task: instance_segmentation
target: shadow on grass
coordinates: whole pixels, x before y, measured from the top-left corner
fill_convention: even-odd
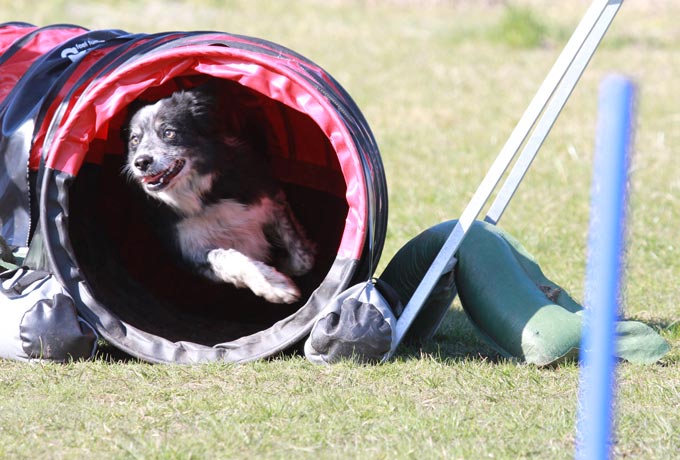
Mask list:
[[[491,362],[499,362],[506,359],[485,343],[479,336],[464,311],[460,308],[452,307],[447,313],[440,327],[432,339],[423,343],[404,343],[400,348],[397,357],[401,359],[421,359],[425,355],[432,359],[443,361],[464,361],[477,360]]]
[[[498,353],[481,339],[464,311],[459,307],[454,306],[447,313],[438,331],[432,339],[424,343],[405,343],[401,345],[397,354],[397,359],[410,360],[427,358],[443,362],[479,361],[495,363],[503,362],[508,359]],[[680,340],[680,321],[666,318],[640,319],[634,317],[629,319],[643,322],[663,334],[667,340],[673,341]],[[100,341],[95,358],[110,363],[120,363],[139,362],[140,360],[106,342]],[[301,346],[294,346],[275,357],[286,357],[305,356]],[[680,362],[680,353],[672,353],[663,360],[667,363],[675,363]]]
[[[422,359],[424,355],[429,358],[444,362],[455,362],[475,360],[497,363],[506,361],[510,359],[501,355],[481,339],[465,313],[461,308],[452,307],[448,312],[439,330],[430,341],[420,344],[403,344],[396,356],[402,359]],[[626,320],[639,321],[649,326],[662,335],[671,345],[671,352],[662,359],[658,364],[664,366],[677,364],[680,360],[680,348],[678,347],[680,339],[680,320],[668,318],[645,318],[627,317]],[[544,367],[554,367],[570,362],[574,363],[578,362],[577,356],[564,358]]]
[[[434,338],[422,344],[403,344],[396,356],[401,359],[422,359],[424,355],[442,361],[480,360],[494,362],[501,361],[505,359],[479,339],[472,325],[464,312],[458,308],[451,308],[447,314]],[[101,340],[98,345],[95,359],[114,364],[135,363],[141,360],[126,353],[108,342]],[[276,356],[305,356],[302,347],[293,347]]]
[[[404,344],[397,355],[400,359],[421,359],[425,356],[429,358],[444,362],[455,362],[476,360],[497,363],[513,360],[501,355],[480,338],[464,311],[460,308],[452,307],[448,312],[439,330],[430,341],[420,344]],[[663,336],[671,344],[671,351],[656,364],[662,366],[670,366],[680,364],[680,320],[671,318],[648,318],[626,317],[625,320],[636,321],[646,324]],[[578,363],[578,356],[570,356],[556,361],[544,367],[548,368],[560,366],[567,363]]]
[[[113,364],[136,362],[139,362],[139,360],[109,343],[102,340],[98,344],[94,359]]]

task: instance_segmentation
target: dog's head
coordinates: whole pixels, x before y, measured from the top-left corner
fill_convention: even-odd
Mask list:
[[[221,128],[215,98],[210,91],[202,88],[176,92],[169,97],[148,105],[144,105],[132,114],[125,130],[128,149],[126,170],[130,177],[136,182],[149,194],[187,213],[201,204],[196,201],[211,187],[216,170],[214,166],[215,151],[224,145],[225,140]]]

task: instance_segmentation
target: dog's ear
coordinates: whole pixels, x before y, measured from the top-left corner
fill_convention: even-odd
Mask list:
[[[190,90],[184,91],[184,96],[189,98],[189,110],[197,128],[206,133],[213,133],[223,128],[223,121],[219,109],[219,105],[216,84],[208,82]]]
[[[218,91],[218,86],[214,78],[208,80],[193,88],[185,91],[199,96],[211,99],[214,101],[217,99]]]

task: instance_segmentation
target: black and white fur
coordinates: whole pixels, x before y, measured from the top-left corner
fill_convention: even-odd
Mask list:
[[[242,140],[225,132],[214,94],[203,86],[193,90],[179,91],[155,103],[143,106],[133,113],[126,128],[128,151],[126,172],[146,193],[164,204],[149,213],[155,216],[154,226],[169,233],[166,238],[181,256],[208,278],[247,288],[272,303],[292,303],[300,298],[300,291],[289,276],[301,276],[314,266],[315,246],[306,237],[281,190],[268,174],[264,156]]]

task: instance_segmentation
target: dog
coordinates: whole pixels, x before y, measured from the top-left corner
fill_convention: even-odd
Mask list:
[[[129,110],[128,121],[123,128],[128,147],[125,174],[158,204],[150,207],[154,227],[165,232],[163,238],[170,248],[202,275],[214,281],[230,283],[238,288],[248,288],[255,294],[272,303],[293,303],[299,299],[300,291],[291,277],[305,275],[315,264],[316,245],[306,237],[304,230],[293,213],[284,193],[268,172],[265,153],[254,147],[241,136],[235,136],[226,129],[214,87],[204,85],[193,89],[178,91],[166,98]]]

